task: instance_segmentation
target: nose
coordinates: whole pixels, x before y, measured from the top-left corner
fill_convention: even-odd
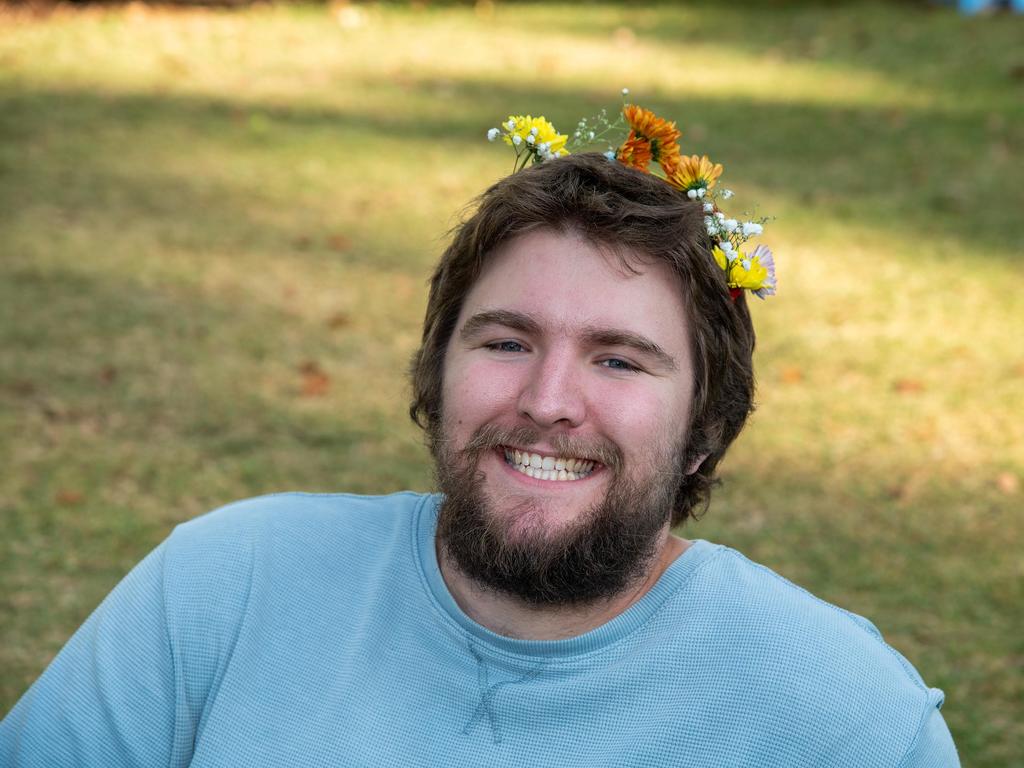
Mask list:
[[[519,397],[518,406],[520,413],[541,427],[561,426],[576,427],[583,423],[586,414],[585,399],[582,386],[582,371],[578,370],[574,356],[567,350],[552,349],[537,357],[536,362],[532,365]]]

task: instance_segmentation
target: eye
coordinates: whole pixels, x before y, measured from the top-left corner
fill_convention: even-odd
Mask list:
[[[598,364],[615,371],[630,372],[639,372],[641,369],[626,361],[619,358],[609,358],[599,362]]]
[[[499,352],[522,352],[526,350],[519,342],[506,340],[502,341],[493,342],[483,345],[488,349]]]

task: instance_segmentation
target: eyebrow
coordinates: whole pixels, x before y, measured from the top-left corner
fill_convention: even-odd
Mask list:
[[[670,371],[678,370],[678,363],[674,357],[652,340],[638,333],[620,329],[589,326],[583,326],[582,337],[585,343],[591,346],[611,346],[626,347],[655,360],[662,367]],[[492,325],[499,325],[533,335],[541,335],[541,324],[528,314],[509,310],[485,310],[471,316],[464,324],[459,333],[460,338],[465,341],[471,338],[481,330]]]

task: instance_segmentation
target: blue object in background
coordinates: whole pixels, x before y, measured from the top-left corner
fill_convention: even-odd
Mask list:
[[[991,10],[1005,5],[1014,12],[1020,13],[1024,13],[1024,0],[955,0],[958,9],[961,14],[968,15],[974,15],[987,10]]]

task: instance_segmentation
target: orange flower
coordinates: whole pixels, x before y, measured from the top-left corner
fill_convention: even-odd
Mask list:
[[[683,191],[700,188],[711,189],[723,171],[723,166],[719,164],[712,164],[706,155],[701,157],[694,156],[681,156],[671,170],[667,171],[667,181],[674,186]]]
[[[648,172],[648,166],[652,158],[651,142],[643,138],[633,137],[631,133],[629,138],[616,150],[616,159],[625,166],[635,168],[644,172]]]
[[[631,139],[638,138],[649,140],[652,159],[661,164],[664,169],[674,164],[679,155],[678,140],[681,136],[681,132],[677,129],[676,124],[659,117],[651,111],[635,105],[624,105],[623,113],[631,129],[627,142]]]

